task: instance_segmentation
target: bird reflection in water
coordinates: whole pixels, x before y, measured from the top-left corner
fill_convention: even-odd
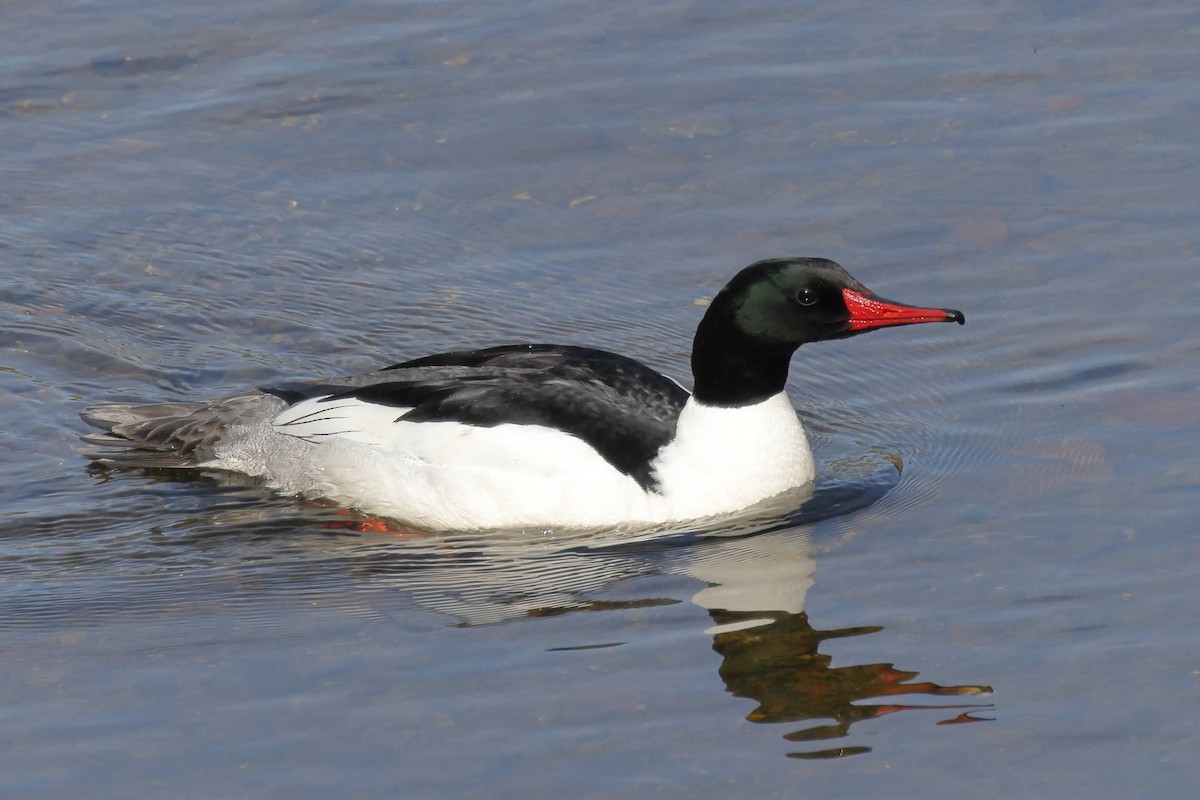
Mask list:
[[[712,611],[712,619],[725,631],[715,633],[713,648],[723,658],[719,673],[731,695],[754,700],[760,705],[746,716],[749,721],[760,723],[816,722],[783,736],[791,742],[822,742],[846,737],[854,723],[901,711],[917,709],[960,710],[958,714],[938,724],[984,721],[972,712],[991,707],[986,704],[953,705],[869,704],[864,701],[901,695],[979,695],[991,692],[990,687],[974,685],[944,686],[930,682],[912,682],[919,673],[896,669],[892,664],[882,663],[833,667],[831,656],[818,652],[825,640],[869,634],[883,630],[876,625],[825,631],[813,629],[806,613],[773,612],[764,625],[761,612]],[[790,758],[834,758],[869,752],[870,747],[853,746],[789,753]],[[749,628],[740,626],[749,619],[761,623]]]
[[[879,632],[878,625],[824,631],[813,628],[803,607],[816,567],[810,527],[789,525],[737,537],[668,539],[608,545],[501,539],[408,539],[407,544],[438,542],[418,560],[414,551],[393,552],[390,568],[377,552],[362,565],[376,576],[385,574],[399,581],[423,607],[456,617],[459,625],[470,626],[520,618],[547,617],[582,611],[611,611],[679,603],[683,598],[658,596],[603,600],[596,597],[620,581],[647,575],[687,575],[703,584],[690,600],[707,611],[712,624],[705,631],[722,660],[718,671],[730,694],[758,703],[746,718],[755,723],[809,723],[783,737],[789,741],[809,744],[847,738],[854,723],[901,711],[927,709],[953,714],[937,724],[984,721],[977,713],[992,707],[987,704],[904,704],[885,701],[902,695],[979,696],[992,691],[984,685],[947,686],[914,680],[918,672],[898,669],[889,663],[837,666],[820,648],[824,641]],[[836,758],[870,751],[868,747],[846,746],[789,753],[794,758]],[[554,650],[588,650],[619,646],[623,642],[589,642]]]
[[[705,631],[713,637],[713,649],[723,658],[718,672],[730,693],[759,703],[746,719],[759,723],[812,723],[783,737],[792,742],[819,742],[845,738],[854,723],[905,710],[930,709],[961,712],[939,724],[985,721],[973,713],[992,707],[987,704],[951,705],[922,705],[866,702],[904,695],[978,696],[992,692],[984,685],[944,686],[930,682],[914,682],[918,672],[899,670],[889,663],[834,666],[831,656],[819,652],[823,641],[869,634],[883,630],[878,625],[823,631],[813,628],[803,608],[816,566],[807,528],[790,528],[739,539],[709,542],[692,549],[690,557],[679,562],[680,570],[709,584],[691,599],[708,610],[714,624]],[[868,747],[842,747],[790,753],[793,758],[834,758],[868,752]]]

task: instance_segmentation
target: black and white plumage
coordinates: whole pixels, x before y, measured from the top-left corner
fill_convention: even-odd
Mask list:
[[[791,356],[802,343],[850,336],[879,327],[937,321],[964,321],[960,311],[903,306],[875,296],[832,261],[804,258],[764,260],[744,269],[714,298],[698,328],[693,349],[694,392],[632,359],[602,350],[545,344],[507,346],[426,356],[362,376],[265,387],[207,403],[96,406],[83,412],[83,419],[104,431],[86,436],[97,461],[123,466],[225,469],[265,477],[281,490],[330,500],[431,529],[482,529],[527,526],[589,527],[681,521],[735,512],[812,480],[816,472],[805,434],[784,390]]]
[[[681,385],[634,360],[611,352],[581,347],[542,344],[505,346],[429,356],[398,364],[381,371],[370,384],[348,387],[317,383],[284,384],[264,390],[293,405],[315,399],[319,409],[286,423],[296,435],[317,416],[328,414],[341,403],[355,401],[403,410],[405,422],[455,422],[484,428],[505,424],[548,426],[583,440],[616,469],[633,478],[647,491],[657,487],[650,465],[655,455],[674,436],[675,422],[689,395]]]

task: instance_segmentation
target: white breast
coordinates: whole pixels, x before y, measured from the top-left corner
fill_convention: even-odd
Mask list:
[[[704,515],[733,512],[811,481],[816,476],[813,457],[801,424],[786,394],[781,392],[757,404],[732,408],[706,406],[690,399],[680,415],[675,439],[660,453],[655,465],[664,496],[670,499],[681,520],[698,516],[687,511],[702,511]]]

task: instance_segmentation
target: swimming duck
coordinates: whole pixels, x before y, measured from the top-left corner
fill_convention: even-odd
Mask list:
[[[425,356],[364,375],[259,388],[211,402],[97,405],[82,411],[83,420],[103,431],[84,436],[96,461],[117,466],[227,470],[264,478],[280,491],[328,500],[430,530],[480,530],[531,526],[584,528],[680,522],[734,513],[814,480],[815,464],[805,433],[785,390],[791,356],[803,343],[844,338],[886,326],[965,321],[960,310],[906,306],[876,296],[834,261],[816,258],[782,258],[757,262],[740,271],[712,300],[697,329],[692,350],[693,391],[629,357],[591,348],[546,344],[511,345]]]

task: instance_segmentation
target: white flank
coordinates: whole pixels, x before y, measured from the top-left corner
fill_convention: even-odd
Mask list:
[[[279,411],[273,419],[241,427],[209,465],[266,476],[281,490],[316,496],[430,529],[461,530],[529,526],[594,528],[633,523],[660,523],[689,520],[737,511],[813,479],[813,459],[800,423],[785,393],[757,404],[733,409],[707,407],[690,398],[679,419],[676,438],[661,451],[654,464],[661,491],[647,493],[633,479],[617,470],[581,439],[547,427],[509,424],[481,427],[452,422],[407,422],[401,417],[409,409],[374,404],[351,398],[306,400]]]
[[[331,399],[327,397],[301,401],[283,411],[272,421],[275,432],[317,442],[331,437],[368,444],[387,445],[395,435],[395,424],[410,408],[370,403],[354,398]]]

